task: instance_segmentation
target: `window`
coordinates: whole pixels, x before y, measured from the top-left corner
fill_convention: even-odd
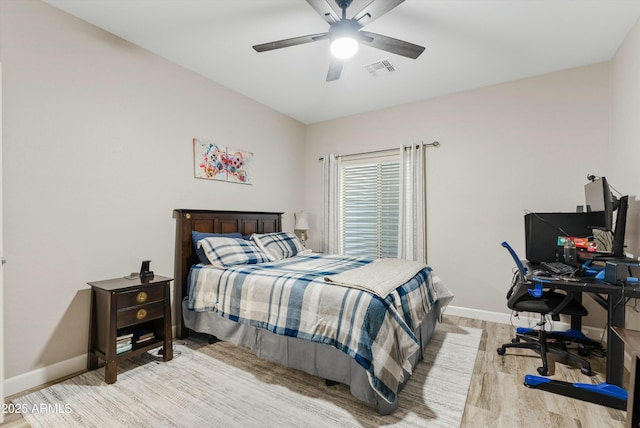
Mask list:
[[[347,255],[374,257],[378,258],[387,257],[397,257],[398,239],[400,166],[397,153],[396,155],[364,159],[343,159],[340,181],[341,198],[340,203],[340,236],[343,253]]]

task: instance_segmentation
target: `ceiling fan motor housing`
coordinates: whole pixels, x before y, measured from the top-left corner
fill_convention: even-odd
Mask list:
[[[340,8],[341,9],[343,10],[349,7],[352,2],[352,0],[336,0],[336,2]]]
[[[342,37],[346,37],[357,38],[357,34],[361,26],[358,22],[352,19],[342,20],[338,22],[331,24],[329,31],[331,40]]]

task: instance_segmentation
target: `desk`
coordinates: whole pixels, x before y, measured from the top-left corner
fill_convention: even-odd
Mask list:
[[[576,281],[570,281],[559,279],[544,278],[545,284],[553,288],[575,293],[576,299],[581,300],[583,294],[587,294],[606,310],[608,323],[607,336],[606,379],[607,383],[618,386],[623,387],[624,371],[624,341],[614,332],[613,327],[625,327],[625,299],[629,297],[640,298],[640,287],[612,285],[596,279],[588,277],[580,278]],[[581,317],[575,315],[571,320],[571,329],[581,330]]]
[[[634,357],[631,367],[630,378],[630,383],[628,391],[626,427],[637,427],[640,423],[640,331],[626,329],[619,327],[612,327],[611,329],[630,349]]]

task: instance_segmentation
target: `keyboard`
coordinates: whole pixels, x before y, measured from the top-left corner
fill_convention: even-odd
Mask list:
[[[553,273],[557,275],[565,275],[572,274],[578,269],[564,263],[555,261],[556,262],[541,262],[541,266]]]

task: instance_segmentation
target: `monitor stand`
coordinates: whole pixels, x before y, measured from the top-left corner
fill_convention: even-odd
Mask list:
[[[626,258],[624,252],[624,243],[626,228],[626,224],[628,204],[628,196],[622,196],[619,200],[618,210],[617,211],[616,224],[613,239],[612,251],[613,255],[619,257]]]

